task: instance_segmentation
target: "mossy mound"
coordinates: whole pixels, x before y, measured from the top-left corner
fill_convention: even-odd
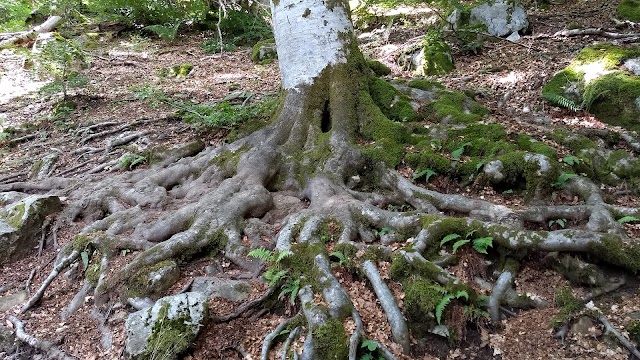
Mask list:
[[[444,90],[439,90],[437,94],[437,100],[429,104],[425,110],[425,116],[430,120],[437,122],[444,122],[452,124],[468,124],[477,122],[490,113],[488,109],[473,100],[463,93]]]
[[[390,74],[391,73],[391,69],[386,65],[378,61],[374,60],[367,60],[366,62],[368,67],[378,76],[385,76]]]
[[[546,100],[561,106],[574,110],[586,109],[602,121],[616,126],[620,126],[633,130],[640,130],[640,77],[624,71],[616,70],[625,60],[640,57],[640,48],[624,48],[609,44],[598,44],[581,50],[571,64],[556,74],[543,88],[542,95]]]
[[[252,49],[251,62],[258,63],[262,64],[270,62],[277,58],[277,54],[276,47],[274,39],[268,39],[257,42]]]
[[[389,83],[379,78],[372,77],[369,81],[369,91],[373,100],[383,113],[387,117],[392,120],[400,122],[409,122],[418,120],[418,114],[413,108],[408,97],[400,92]]]
[[[443,75],[453,71],[455,67],[454,65],[450,47],[442,37],[438,35],[432,35],[428,34],[425,38],[422,51],[423,53],[423,61],[422,68],[417,70],[424,75]]]
[[[618,14],[624,18],[634,22],[640,22],[640,0],[622,0],[618,6],[617,9]]]

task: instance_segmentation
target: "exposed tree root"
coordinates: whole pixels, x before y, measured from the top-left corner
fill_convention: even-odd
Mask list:
[[[604,315],[602,315],[597,319],[605,326],[605,333],[611,334],[613,336],[637,359],[640,359],[640,352],[634,344],[633,344],[625,337],[618,331],[614,328]]]
[[[13,316],[9,316],[8,319],[13,325],[15,329],[16,338],[21,341],[26,343],[32,347],[46,353],[48,358],[52,359],[63,360],[75,360],[75,357],[70,356],[50,342],[45,340],[39,339],[30,335],[26,333],[24,329],[24,325],[21,320]]]

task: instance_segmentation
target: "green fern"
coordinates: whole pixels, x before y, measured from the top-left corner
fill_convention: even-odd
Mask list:
[[[251,250],[248,254],[248,256],[253,257],[259,259],[263,261],[269,262],[273,260],[274,260],[273,253],[270,251],[266,249],[260,248],[256,248],[258,249]]]
[[[542,95],[544,99],[550,102],[561,106],[569,109],[573,111],[578,111],[583,109],[583,105],[578,105],[573,101],[563,96],[553,93],[547,92],[543,92]]]
[[[492,246],[493,237],[480,237],[482,238],[477,238],[473,240],[473,244],[472,245],[473,247],[478,253],[487,254],[487,249]]]

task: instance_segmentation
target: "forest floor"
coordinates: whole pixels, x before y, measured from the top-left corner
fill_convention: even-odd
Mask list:
[[[20,130],[0,146],[0,184],[30,178],[33,164],[48,155],[57,154],[59,158],[51,174],[106,176],[123,170],[118,166],[124,153],[141,154],[147,149],[162,146],[169,147],[199,138],[210,146],[221,145],[231,130],[204,131],[184,122],[175,115],[176,108],[164,103],[153,104],[134,95],[146,89],[155,88],[175,97],[203,104],[221,100],[230,94],[251,93],[253,101],[278,93],[279,83],[277,63],[262,65],[251,64],[248,48],[209,56],[199,47],[204,37],[192,34],[170,43],[126,35],[104,41],[92,54],[91,67],[85,72],[91,79],[89,86],[74,92],[73,99],[78,105],[75,111],[65,116],[52,116],[52,107],[58,99],[20,90],[7,91],[12,85],[24,89],[34,85],[32,75],[22,70],[22,59],[3,50],[0,86],[0,128],[14,127]],[[604,0],[552,4],[548,10],[530,10],[532,32],[516,44],[501,40],[488,42],[479,55],[455,53],[456,71],[437,79],[450,89],[475,91],[477,100],[492,111],[487,120],[503,124],[510,132],[525,133],[556,147],[560,156],[567,150],[542,137],[541,127],[557,126],[575,130],[608,127],[586,112],[573,112],[548,105],[540,96],[541,86],[557,71],[566,66],[581,48],[607,39],[594,36],[554,37],[554,33],[569,26],[613,28],[615,3]],[[562,343],[553,337],[551,319],[561,310],[554,306],[554,295],[558,289],[569,287],[578,295],[588,293],[591,289],[576,287],[544,264],[540,256],[532,255],[522,265],[515,282],[518,292],[534,295],[547,301],[550,307],[524,311],[496,325],[486,323],[468,324],[465,338],[454,344],[436,335],[412,344],[412,359],[629,359],[629,351],[604,335],[603,327],[585,317]],[[114,334],[114,349],[106,353],[100,351],[98,326],[91,316],[90,306],[83,307],[67,321],[60,320],[59,313],[79,289],[80,283],[71,275],[58,278],[47,291],[42,302],[23,317],[28,332],[35,336],[52,340],[70,354],[82,359],[115,359],[121,357],[124,343],[124,324],[128,311],[125,307],[113,308],[107,324]],[[193,350],[184,359],[212,359],[259,358],[263,337],[294,309],[284,306],[279,311],[207,326],[197,340]],[[58,248],[51,245],[40,256],[34,255],[12,264],[0,267],[0,295],[16,294],[30,278],[29,290],[34,291],[48,274]],[[389,329],[382,311],[366,281],[339,272],[339,277],[364,319],[366,336],[391,346]],[[596,299],[593,304],[604,312],[613,326],[625,334],[625,327],[634,319],[640,319],[639,278],[631,275],[622,289]],[[394,77],[410,78],[411,74],[399,68],[394,61],[400,50],[419,35],[423,28],[395,22],[390,29],[384,29],[385,40],[361,44],[364,53],[391,66]],[[437,177],[428,186],[441,192],[460,193],[513,207],[523,206],[525,200],[517,195],[501,194],[490,188],[463,187],[447,178]],[[177,293],[194,277],[206,275],[212,266],[232,277],[236,271],[234,265],[214,258],[193,262],[181,269],[182,278],[168,293]],[[158,77],[160,69],[191,63],[194,69],[184,80]],[[212,315],[223,315],[234,311],[240,304],[214,298],[210,304]],[[64,245],[83,227],[79,223],[77,227],[57,229],[57,242]],[[121,147],[109,147],[108,140],[121,133],[138,135],[135,140]],[[619,205],[640,207],[640,197],[627,194],[613,199]],[[260,296],[266,286],[256,279],[250,298]],[[627,224],[626,228],[631,237],[638,238],[640,226]],[[605,193],[612,194],[625,189],[623,184],[616,188],[602,188]],[[16,309],[0,313],[1,322]],[[38,356],[23,348],[26,358]],[[557,199],[571,203],[575,199]],[[402,289],[393,289],[401,296]]]

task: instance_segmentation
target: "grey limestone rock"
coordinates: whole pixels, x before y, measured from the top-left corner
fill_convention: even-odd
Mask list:
[[[150,359],[154,358],[171,359],[177,359],[179,354],[187,350],[194,340],[203,326],[208,316],[208,298],[203,294],[196,292],[189,292],[181,294],[165,297],[157,301],[152,307],[130,314],[125,323],[126,334],[125,351],[130,358],[139,359]]]

